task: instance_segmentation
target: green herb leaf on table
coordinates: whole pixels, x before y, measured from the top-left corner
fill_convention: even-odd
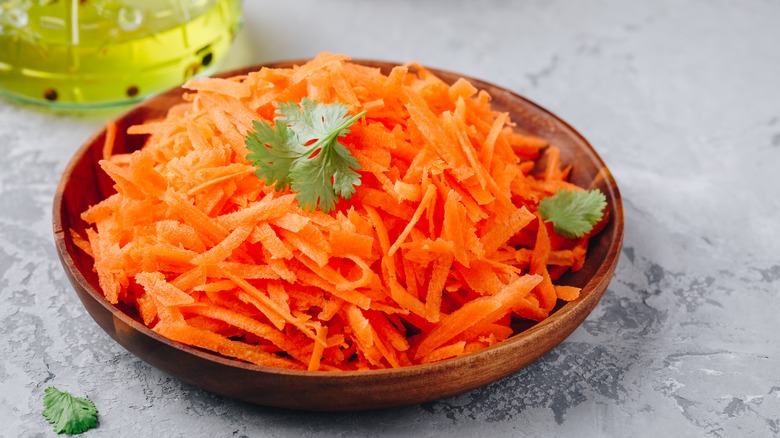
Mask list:
[[[607,205],[605,195],[598,189],[587,191],[560,190],[554,195],[544,199],[540,202],[538,210],[545,222],[552,222],[555,233],[568,238],[579,238],[590,232],[593,228],[603,217],[603,212]]]
[[[79,397],[75,397],[66,392],[62,392],[53,387],[46,387],[43,402],[44,408],[43,415],[49,423],[54,424],[54,431],[58,433],[75,434],[80,434],[97,425],[97,411],[93,402],[85,398]]]
[[[360,184],[360,175],[355,170],[361,170],[356,158],[337,140],[349,132],[348,128],[366,112],[349,117],[347,105],[341,104],[325,105],[304,97],[299,105],[291,101],[279,104],[273,126],[265,121],[254,121],[252,130],[247,133],[245,142],[250,152],[247,157],[257,169],[254,174],[279,191],[290,189],[297,193],[295,197],[301,207],[312,211],[318,207],[326,213],[335,208],[338,197],[349,199]]]

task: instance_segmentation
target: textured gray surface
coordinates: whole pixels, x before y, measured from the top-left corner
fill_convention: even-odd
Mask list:
[[[381,435],[412,436],[780,436],[780,318],[780,226],[780,187],[776,180],[780,159],[780,4],[776,1],[507,1],[421,1],[371,2],[352,0],[279,2],[246,0],[247,24],[227,66],[311,56],[323,50],[364,58],[418,62],[484,79],[526,95],[571,123],[593,143],[615,175],[625,200],[626,228],[624,250],[614,280],[592,315],[567,341],[530,366],[492,385],[435,403],[367,413],[317,414],[256,407],[214,396],[162,374],[119,347],[88,317],[66,280],[53,247],[50,223],[51,200],[61,171],[77,147],[112,114],[70,115],[49,113],[0,100],[0,426],[0,436],[54,436],[40,414],[43,388],[51,384],[92,398],[100,409],[100,426],[84,436],[368,436]]]

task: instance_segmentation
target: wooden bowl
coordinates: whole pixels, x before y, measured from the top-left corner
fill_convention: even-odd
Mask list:
[[[142,324],[134,310],[110,305],[100,293],[92,259],[73,244],[69,230],[74,229],[83,234],[85,224],[80,218],[81,212],[114,192],[113,183],[98,166],[106,131],[99,131],[79,149],[63,173],[55,197],[53,208],[53,228],[57,250],[68,277],[84,306],[100,327],[125,348],[148,363],[181,380],[215,393],[257,404],[319,411],[362,410],[415,404],[458,394],[493,382],[528,365],[564,340],[588,315],[602,296],[616,268],[623,237],[622,203],[616,183],[606,166],[586,140],[564,121],[532,102],[503,88],[475,79],[467,78],[478,88],[490,93],[495,109],[508,112],[520,131],[548,139],[560,148],[562,162],[574,165],[570,181],[587,188],[599,188],[607,197],[609,222],[605,229],[591,240],[587,261],[583,269],[563,277],[559,283],[583,287],[580,299],[560,305],[551,316],[503,342],[481,351],[441,362],[398,369],[348,372],[315,372],[282,370],[253,365],[206,352],[164,338]],[[182,89],[176,88],[142,103],[116,120],[119,132],[114,150],[118,153],[138,150],[143,144],[147,136],[123,134],[127,127],[149,119],[163,116],[172,105],[181,101]],[[372,61],[353,61],[366,65],[380,67],[386,74],[395,64]],[[431,70],[450,83],[463,76],[444,71]],[[220,76],[238,75],[264,67],[259,65],[227,73]],[[264,65],[268,67],[288,67],[304,60]]]

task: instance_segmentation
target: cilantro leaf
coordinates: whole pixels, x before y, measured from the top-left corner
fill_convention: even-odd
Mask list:
[[[287,124],[280,120],[275,120],[275,128],[265,121],[253,121],[254,131],[248,133],[245,140],[247,146],[250,151],[247,157],[257,168],[255,173],[258,178],[266,179],[267,183],[274,182],[274,189],[278,191],[286,190],[291,182],[289,175],[290,169],[295,161],[305,154],[306,150],[298,141],[294,133],[289,132]]]
[[[279,104],[277,113],[281,114],[286,121],[295,132],[299,140],[302,144],[306,144],[312,140],[324,138],[329,136],[337,131],[345,129],[341,126],[347,117],[348,110],[346,105],[342,104],[321,105],[315,100],[304,97],[301,101],[300,106],[291,101]],[[337,135],[343,135],[341,132]]]
[[[325,105],[304,97],[299,105],[291,101],[278,104],[277,115],[273,127],[265,121],[254,121],[254,130],[247,133],[245,141],[250,153],[246,157],[257,167],[255,174],[279,191],[289,188],[296,192],[296,199],[301,207],[313,210],[318,206],[325,212],[332,211],[339,196],[348,200],[360,184],[359,164],[346,147],[337,140],[349,132],[348,128],[357,120],[364,115],[365,111],[349,118],[347,105],[341,104]]]
[[[53,387],[46,387],[43,402],[44,408],[43,415],[49,423],[54,424],[54,431],[58,433],[75,434],[80,434],[97,425],[97,411],[93,402],[85,398],[79,397],[75,397],[66,392],[62,392]]]
[[[552,222],[555,233],[568,238],[579,238],[590,232],[595,224],[603,218],[603,211],[607,205],[605,195],[597,189],[587,191],[560,190],[556,194],[541,201],[538,210],[545,222]]]

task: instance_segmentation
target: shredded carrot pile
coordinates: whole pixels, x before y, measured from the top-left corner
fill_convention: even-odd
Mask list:
[[[166,117],[128,128],[128,134],[150,134],[144,148],[130,154],[112,154],[115,127],[110,123],[101,168],[114,180],[117,193],[85,211],[86,237],[72,232],[74,243],[94,257],[94,268],[107,301],[133,305],[146,325],[169,339],[259,365],[312,371],[365,370],[428,363],[464,355],[501,342],[513,334],[512,321],[520,318],[539,321],[547,317],[559,300],[576,300],[580,289],[552,283],[565,271],[582,268],[589,238],[566,239],[556,235],[537,215],[538,202],[561,189],[582,190],[566,181],[570,167],[561,168],[558,149],[541,139],[516,132],[508,114],[491,109],[490,96],[463,79],[449,85],[418,64],[397,66],[387,76],[378,69],[352,63],[346,56],[323,53],[305,64],[285,69],[264,69],[239,77],[194,79],[186,84],[185,103],[172,107]],[[367,111],[342,140],[361,165],[362,183],[350,200],[341,200],[330,214],[300,209],[291,192],[276,192],[253,174],[244,139],[254,120],[273,120],[277,102],[300,101],[305,95],[322,103],[345,103],[352,114]]]

